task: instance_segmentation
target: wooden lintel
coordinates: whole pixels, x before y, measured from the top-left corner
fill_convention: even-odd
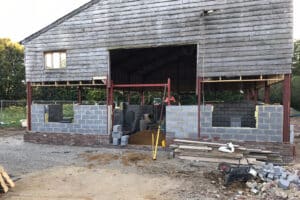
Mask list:
[[[45,82],[36,82],[32,83],[32,87],[64,87],[68,86],[68,87],[85,86],[89,87],[98,86],[104,86],[106,85],[102,82],[94,81],[95,80],[91,81],[63,81]]]
[[[277,81],[282,81],[283,79],[276,78],[274,79],[236,79],[220,80],[203,80],[204,83],[216,83],[220,82],[218,83],[231,82],[259,82],[270,81],[274,81],[279,82]]]

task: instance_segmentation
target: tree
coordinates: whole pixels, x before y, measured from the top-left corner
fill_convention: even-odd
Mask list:
[[[300,110],[300,40],[294,42],[294,48],[293,65],[293,69],[292,88],[292,93],[291,106],[296,109],[299,110]]]
[[[300,76],[300,40],[298,40],[294,42],[294,47],[293,62],[293,75]]]
[[[20,44],[12,42],[11,40],[6,38],[2,39],[0,37],[0,99],[16,100],[17,99],[25,99],[26,95],[25,85],[24,82],[25,78],[24,55],[24,49]]]

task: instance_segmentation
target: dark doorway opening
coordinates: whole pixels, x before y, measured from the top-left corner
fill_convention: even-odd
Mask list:
[[[165,84],[169,78],[171,81],[171,95],[174,100],[172,103],[178,105],[196,105],[196,77],[197,55],[197,45],[182,45],[180,46],[170,46],[147,48],[125,49],[110,50],[110,77],[113,83],[117,85],[124,84],[136,84],[140,85],[147,84]],[[114,112],[113,125],[122,125],[125,134],[130,134],[129,142],[134,141],[132,144],[151,144],[151,133],[156,132],[159,124],[164,132],[165,127],[165,106],[163,97],[165,92],[163,87],[128,87],[124,88],[114,88],[113,91]],[[160,119],[160,113],[164,113],[161,121]]]

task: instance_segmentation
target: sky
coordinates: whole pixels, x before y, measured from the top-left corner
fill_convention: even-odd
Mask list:
[[[18,42],[30,35],[41,29],[54,21],[80,6],[89,1],[90,0],[0,0],[0,38],[6,37],[11,39],[16,42]],[[294,0],[294,39],[300,39],[300,0]]]

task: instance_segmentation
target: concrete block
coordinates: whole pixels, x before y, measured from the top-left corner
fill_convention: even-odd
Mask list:
[[[282,142],[283,140],[282,135],[278,136],[270,136],[269,141],[272,142]]]
[[[264,130],[264,134],[267,135],[276,135],[274,130]]]
[[[118,138],[113,138],[113,145],[116,146],[120,144],[120,139]]]
[[[246,135],[244,140],[247,141],[256,141],[256,135]]]
[[[290,182],[287,180],[280,178],[282,179],[279,179],[278,183],[278,187],[279,187],[286,190],[289,188]]]
[[[233,135],[229,135],[223,134],[225,135],[221,135],[221,139],[224,140],[233,140],[234,139]]]
[[[272,173],[268,173],[267,178],[272,181],[273,179],[274,181],[274,174]]]
[[[266,130],[270,129],[270,124],[260,123],[258,125],[258,129],[265,129]]]
[[[265,142],[269,141],[269,137],[264,135],[257,135],[256,140],[258,142]]]
[[[291,183],[293,183],[298,184],[299,182],[299,176],[295,174],[290,174],[289,176],[288,174],[287,180]]]
[[[265,112],[276,112],[276,106],[265,106],[264,109]]]
[[[246,136],[241,134],[236,134],[238,135],[233,135],[234,139],[237,140],[241,141],[245,141]]]
[[[281,173],[281,179],[287,179],[288,175],[288,173],[284,171]]]
[[[262,118],[265,119],[270,118],[270,113],[268,112],[259,112],[258,115],[259,121],[261,117]]]

